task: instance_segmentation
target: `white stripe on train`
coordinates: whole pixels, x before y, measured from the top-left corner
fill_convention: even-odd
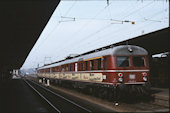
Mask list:
[[[75,71],[61,72],[51,72],[54,73],[82,73],[80,72],[84,73],[89,72],[87,73],[93,72],[91,73],[98,72],[141,72],[150,71],[147,69],[145,70],[98,70],[84,71],[79,71],[75,72]]]

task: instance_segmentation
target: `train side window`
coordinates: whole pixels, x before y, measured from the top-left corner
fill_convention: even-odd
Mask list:
[[[65,72],[65,69],[63,65],[61,68],[62,73],[64,70]]]
[[[71,71],[71,64],[69,64],[69,71]]]
[[[64,64],[63,67],[63,71],[67,70],[66,69]]]
[[[74,70],[74,64],[71,64],[72,70],[73,72]]]
[[[104,70],[108,69],[107,68],[107,59],[108,58],[104,57]]]
[[[80,63],[78,63],[78,71],[80,71]]]
[[[74,64],[70,64],[70,71],[73,71],[73,66],[72,65]]]
[[[88,70],[88,61],[85,61],[85,70]]]
[[[93,70],[94,68],[94,61],[92,59],[90,62],[90,69]]]
[[[73,68],[72,66],[73,72],[75,69],[75,64],[72,64]]]
[[[79,71],[81,71],[81,63],[79,63]]]
[[[99,59],[97,59],[97,62],[98,70],[102,69],[101,68],[101,58]]]
[[[81,62],[81,71],[83,71],[83,62]]]
[[[145,66],[144,57],[142,56],[134,56],[132,57],[133,65],[133,66],[138,67],[144,67]]]
[[[129,67],[129,57],[127,56],[117,56],[117,66],[120,67]]]
[[[66,66],[66,71],[68,71],[68,63]]]
[[[71,71],[74,71],[74,64],[71,64]]]

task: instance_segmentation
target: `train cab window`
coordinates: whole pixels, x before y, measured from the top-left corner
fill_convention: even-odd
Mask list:
[[[117,66],[120,67],[129,67],[129,57],[127,56],[117,56]]]
[[[97,59],[97,65],[99,71],[101,68],[101,58],[99,59]]]
[[[92,59],[90,62],[90,69],[93,70],[94,68],[94,61]]]
[[[144,57],[142,56],[134,56],[132,57],[133,65],[133,66],[138,67],[144,67],[145,65],[144,61]]]
[[[85,70],[88,70],[88,61],[85,61]]]
[[[104,58],[104,70],[108,69],[107,68],[107,60],[105,56]]]

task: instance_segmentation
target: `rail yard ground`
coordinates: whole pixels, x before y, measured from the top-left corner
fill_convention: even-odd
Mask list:
[[[48,112],[53,111],[51,107],[48,103],[42,100],[42,98],[33,91],[25,81],[25,80],[34,86],[31,82],[31,81],[35,82],[44,87],[62,96],[71,101],[73,101],[77,104],[82,106],[92,112],[169,112],[169,89],[156,88],[152,88],[153,96],[154,94],[155,99],[154,101],[146,102],[128,103],[118,102],[118,105],[115,105],[115,103],[110,101],[110,102],[106,100],[94,97],[95,96],[88,95],[75,90],[62,87],[59,87],[54,84],[50,84],[50,86],[46,86],[45,84],[39,84],[37,78],[31,78],[23,79],[19,78],[19,79],[8,80],[2,81],[0,83],[0,89],[1,93],[0,94],[0,112]],[[66,108],[67,110],[67,106],[65,106]],[[38,90],[41,92],[39,89]]]
[[[155,98],[151,101],[145,101],[129,103],[119,102],[118,101],[118,105],[114,105],[117,103],[110,101],[110,102],[106,100],[94,97],[95,96],[88,95],[81,92],[75,90],[62,87],[59,87],[54,84],[52,84],[49,86],[48,87],[57,91],[58,92],[62,92],[64,94],[71,95],[76,98],[83,99],[81,100],[87,101],[94,104],[94,105],[98,105],[104,108],[106,108],[112,110],[116,112],[169,112],[169,89],[167,88],[151,88],[152,96],[153,97]],[[38,79],[35,79],[35,78],[31,80],[38,82]]]
[[[53,90],[47,88],[42,85],[35,85],[38,83],[35,83],[29,80],[23,79],[16,79],[16,78],[12,80],[8,80],[2,81],[0,83],[0,92],[1,90],[0,97],[0,112],[29,112],[27,113],[34,112],[39,113],[43,112],[44,113],[53,112],[57,112],[61,113],[66,112],[115,112],[115,111],[105,108],[102,107],[98,105],[95,105],[86,101],[79,100],[75,98],[72,100],[73,95],[67,95],[63,93],[59,93]],[[44,89],[42,88],[41,87],[41,86],[45,88]],[[55,110],[58,109],[57,111]]]

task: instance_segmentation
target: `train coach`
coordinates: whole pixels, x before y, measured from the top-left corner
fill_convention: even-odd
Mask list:
[[[149,75],[149,71],[148,54],[146,50],[145,49],[138,46],[130,45],[122,45],[120,46],[115,46],[111,48],[107,49],[103,49],[99,51],[96,51],[91,53],[79,55],[72,58],[67,59],[48,65],[38,68],[38,76],[41,80],[43,78],[52,80],[59,85],[63,85],[68,86],[74,88],[81,89],[91,94],[95,94],[101,97],[111,98],[115,95],[126,95],[128,91],[128,93],[137,94],[136,92],[148,95],[148,91]],[[119,92],[120,93],[115,93],[115,92]]]

